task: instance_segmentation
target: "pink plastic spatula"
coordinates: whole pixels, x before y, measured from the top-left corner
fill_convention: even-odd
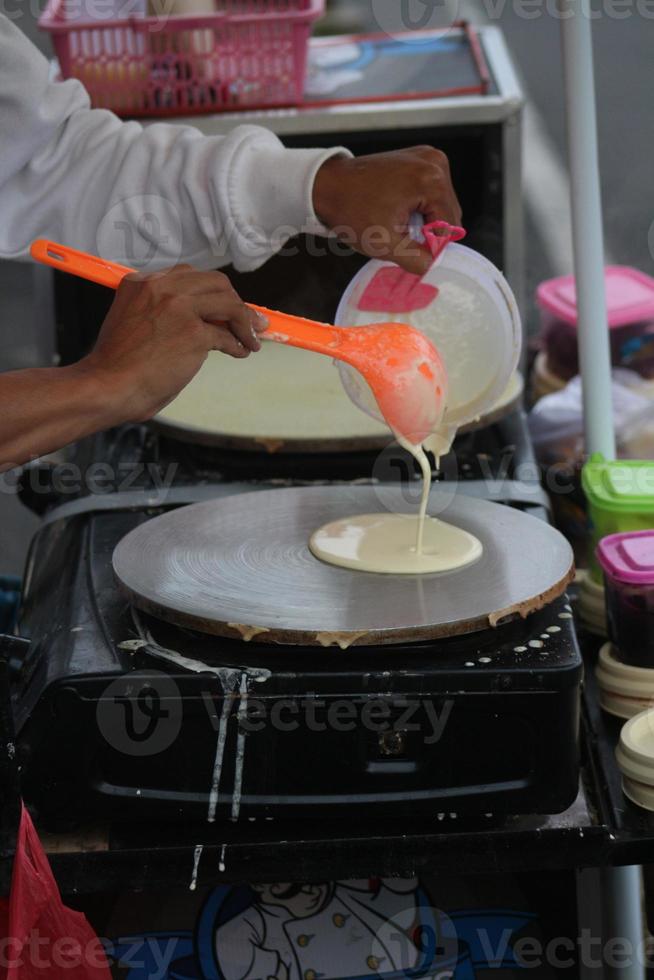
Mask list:
[[[426,282],[421,277],[394,266],[386,266],[377,272],[362,294],[357,305],[358,309],[365,312],[376,312],[392,314],[413,312],[426,307],[438,297],[438,288]],[[463,228],[450,225],[442,220],[423,225],[421,230],[435,262],[450,242],[460,241],[467,233]]]
[[[447,392],[447,376],[443,362],[436,348],[423,333],[403,323],[385,323],[359,327],[337,327],[248,304],[267,317],[270,326],[259,338],[316,352],[347,363],[362,375],[373,394],[382,415],[391,429],[414,445],[424,441],[442,422]],[[114,289],[134,270],[83,252],[45,240],[39,240],[32,243],[31,254],[34,259],[58,269]]]

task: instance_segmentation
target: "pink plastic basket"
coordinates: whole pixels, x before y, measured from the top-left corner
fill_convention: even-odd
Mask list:
[[[63,78],[77,77],[86,86],[95,107],[108,108],[121,115],[160,116],[221,111],[264,106],[287,106],[301,103],[306,75],[308,44],[312,26],[324,11],[325,0],[215,0],[216,13],[178,17],[149,15],[144,0],[50,0],[38,24],[51,34]],[[151,10],[171,10],[171,2],[152,0]]]

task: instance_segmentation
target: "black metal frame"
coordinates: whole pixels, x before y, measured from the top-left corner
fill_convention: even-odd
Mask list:
[[[114,824],[108,829],[106,849],[84,849],[84,844],[52,854],[50,859],[62,892],[88,894],[114,889],[133,889],[181,886],[191,877],[196,846],[203,845],[197,884],[236,883],[251,879],[275,881],[292,867],[294,879],[308,881],[342,877],[413,875],[438,869],[441,873],[478,874],[618,866],[654,861],[654,815],[638,809],[623,798],[613,754],[619,726],[600,711],[592,673],[598,641],[585,638],[587,679],[582,718],[582,784],[578,801],[570,810],[560,816],[511,818],[503,823],[468,824],[444,814],[441,820],[417,823],[392,821],[354,829],[339,822],[316,825],[265,823],[231,825],[214,828],[204,825],[157,827]],[[10,751],[4,752],[0,772],[2,796],[2,849],[0,853],[0,893],[8,891],[19,810],[18,774]],[[0,665],[2,746],[12,745],[5,654]],[[217,872],[222,862],[226,871]]]

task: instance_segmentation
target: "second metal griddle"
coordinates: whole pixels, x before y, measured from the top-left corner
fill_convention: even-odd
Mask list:
[[[344,452],[356,453],[383,450],[393,440],[389,431],[377,436],[369,435],[337,435],[317,437],[293,438],[272,431],[268,436],[255,436],[245,433],[235,434],[196,425],[190,421],[172,420],[159,414],[149,424],[161,434],[177,441],[202,446],[238,451],[277,454],[303,453],[312,455],[325,453]],[[512,413],[521,403],[525,384],[520,376],[515,376],[505,396],[490,412],[459,429],[458,434],[463,435],[484,429]]]
[[[309,536],[320,525],[348,515],[384,511],[410,512],[399,486],[303,487],[244,494],[180,509],[150,520],[130,532],[114,550],[113,565],[117,580],[134,605],[167,621],[215,635],[247,639],[254,628],[258,643],[324,646],[396,644],[473,633],[517,616],[526,616],[563,594],[574,573],[572,550],[564,538],[547,524],[511,508],[434,489],[428,512],[472,532],[483,542],[484,554],[476,564],[455,572],[423,576],[376,575],[335,568],[316,559],[308,549]]]

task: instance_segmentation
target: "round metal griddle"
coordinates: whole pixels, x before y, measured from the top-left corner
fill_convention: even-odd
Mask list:
[[[220,449],[273,454],[289,454],[356,453],[381,451],[394,440],[390,430],[378,436],[336,435],[317,438],[290,438],[282,434],[265,436],[236,435],[194,425],[190,422],[172,421],[157,415],[150,423],[153,428],[170,438],[180,442]],[[520,405],[524,391],[524,384],[521,377],[517,376],[505,395],[495,407],[483,416],[457,429],[460,436],[486,428],[512,413]]]
[[[340,452],[359,453],[384,449],[394,438],[384,424],[367,416],[351,403],[330,360],[302,350],[286,348],[271,342],[255,357],[242,362],[214,353],[183,392],[150,423],[156,430],[177,441],[222,449],[275,454],[320,454]],[[461,434],[489,425],[515,409],[522,395],[523,381],[516,373],[499,401],[485,416],[461,428]]]
[[[196,426],[190,423],[174,422],[158,416],[148,423],[156,431],[169,438],[181,443],[214,448],[218,450],[234,450],[251,453],[278,454],[295,454],[358,453],[381,451],[393,440],[391,433],[381,436],[340,436],[316,438],[291,438],[280,435],[261,436],[235,435]]]
[[[564,538],[547,524],[508,507],[436,490],[431,493],[429,512],[470,531],[481,540],[485,551],[477,563],[455,572],[413,577],[369,574],[332,567],[314,558],[307,547],[311,532],[327,522],[358,513],[410,510],[398,486],[332,486],[261,491],[195,505],[161,515],[131,531],[116,547],[112,562],[120,586],[137,607],[165,620],[216,635],[246,639],[249,627],[265,630],[256,636],[256,642],[321,646],[390,644],[470,633],[543,607],[563,593],[574,572],[572,550]]]

